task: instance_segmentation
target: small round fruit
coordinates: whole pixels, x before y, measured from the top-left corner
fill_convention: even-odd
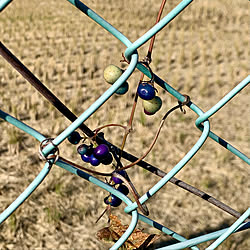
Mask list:
[[[160,109],[162,105],[162,101],[160,97],[159,96],[155,96],[152,100],[143,100],[143,102],[144,112],[149,115],[151,115],[155,113]]]
[[[128,190],[127,186],[121,184],[117,189],[119,191],[125,195],[127,195],[129,192],[129,188]]]
[[[110,152],[107,157],[103,159],[101,159],[101,163],[105,165],[108,165],[112,163],[113,159],[112,155]]]
[[[78,132],[77,131],[73,131],[68,137],[68,140],[71,144],[75,144],[74,145],[79,143],[82,138]]]
[[[120,178],[113,176],[112,175],[112,179],[115,184],[121,184],[123,182]],[[126,172],[123,170],[119,171],[114,171],[116,172],[124,177],[126,177],[127,173],[126,175]]]
[[[104,200],[105,204],[110,205],[114,207],[118,207],[122,202],[122,200],[116,196],[112,194],[110,195],[109,196],[104,198]]]
[[[91,154],[93,150],[92,145],[91,145],[82,144],[78,146],[77,151],[80,155],[86,154],[90,155]]]
[[[144,109],[144,113],[147,115],[154,115],[156,113],[151,113]]]
[[[90,156],[86,154],[82,154],[84,155],[81,155],[81,159],[85,162],[87,163],[90,162]]]
[[[115,93],[119,95],[124,95],[126,92],[127,94],[127,92],[129,88],[129,86],[127,82],[124,82],[117,90]]]
[[[144,100],[150,100],[154,98],[155,96],[155,90],[153,86],[147,83],[140,83],[137,90],[138,95]]]
[[[112,65],[108,65],[104,70],[104,78],[107,83],[111,84],[115,83],[118,78],[122,75],[122,70],[118,67],[114,65],[110,64]]]
[[[98,159],[103,159],[107,157],[109,153],[109,149],[107,145],[103,144],[98,145],[96,148],[95,148],[93,152],[94,156]]]
[[[91,154],[89,159],[89,163],[90,162],[92,166],[98,166],[100,164],[100,160],[95,157],[94,154]]]

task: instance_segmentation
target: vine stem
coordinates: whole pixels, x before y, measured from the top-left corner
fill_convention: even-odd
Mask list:
[[[155,40],[156,35],[155,35],[151,38],[149,47],[147,57],[151,63],[152,57],[152,52]],[[166,3],[166,0],[163,0],[161,4],[159,12],[157,18],[156,23],[158,23],[159,22],[164,8]]]
[[[125,132],[123,138],[122,144],[120,148],[119,160],[121,160],[123,150],[125,146],[126,140],[129,134],[132,130],[132,125],[134,116],[137,103],[138,99],[138,95],[137,92],[136,92],[134,101],[130,116],[130,118],[127,126],[126,127]]]
[[[122,170],[127,169],[135,165],[139,162],[143,160],[148,154],[151,151],[157,140],[161,130],[168,115],[174,111],[179,108],[184,104],[180,103],[176,106],[175,106],[168,111],[164,116],[161,121],[160,125],[154,138],[154,139],[146,152],[139,158],[135,161],[130,164],[123,167],[120,167],[119,170]],[[60,159],[65,162],[72,165],[73,166],[93,174],[104,176],[111,176],[115,173],[114,172],[110,173],[105,173],[89,169],[81,166],[64,158],[60,156],[59,159]],[[111,126],[112,125],[117,126],[115,125],[124,127],[123,125],[115,124],[108,124],[101,127],[99,128]],[[120,174],[119,177],[120,179]],[[120,159],[119,160],[120,162]]]
[[[123,181],[123,184],[126,185],[131,192],[134,197],[137,204],[139,208],[142,212],[144,215],[148,216],[149,214],[149,212],[147,206],[145,204],[141,204],[139,200],[140,197],[137,191],[134,186],[130,180],[128,180],[124,177],[118,173],[117,172],[113,172],[113,176],[118,178]]]
[[[138,99],[138,95],[137,92],[136,92],[133,105],[131,112],[130,118],[124,134],[122,142],[120,149],[119,160],[121,159],[123,150],[125,146],[127,138],[129,134],[132,130],[132,127],[134,115],[137,104]],[[152,52],[156,35],[155,35],[151,38],[147,56],[145,57],[149,60],[148,64],[151,62],[152,58]],[[159,22],[166,2],[166,0],[162,0],[162,1],[158,14],[156,21],[157,24]],[[144,75],[142,72],[139,83],[143,80],[144,76]]]
[[[119,124],[107,124],[105,125],[104,125],[95,129],[94,131],[93,129],[94,134],[95,135],[91,137],[94,138],[95,138],[100,130],[101,130],[108,127],[120,127],[124,129],[125,131],[127,127],[123,125]]]
[[[95,222],[95,223],[99,223],[98,222],[103,216],[110,208],[110,205],[107,205],[107,207],[105,209],[97,219]]]
[[[154,139],[146,152],[139,158],[135,161],[119,169],[122,170],[127,169],[135,165],[146,157],[152,149],[155,144],[157,140],[161,130],[168,115],[174,111],[175,110],[181,107],[183,105],[179,104],[178,105],[172,108],[166,113],[161,121],[160,125],[154,138]]]

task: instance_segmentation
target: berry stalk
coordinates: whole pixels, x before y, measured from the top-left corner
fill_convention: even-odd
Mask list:
[[[125,146],[127,137],[132,130],[132,125],[135,111],[137,103],[138,97],[138,96],[137,92],[136,92],[133,105],[131,112],[130,118],[124,134],[122,144],[120,148],[120,153],[119,158],[120,160],[122,156],[122,152]],[[149,64],[152,60],[152,52],[155,39],[156,35],[154,35],[151,39],[149,47],[147,56],[146,56],[148,63]],[[158,14],[156,21],[157,24],[159,22],[166,2],[166,0],[162,0],[162,1]],[[138,86],[143,80],[144,76],[144,75],[142,72]]]
[[[157,140],[161,130],[168,115],[174,111],[175,110],[181,107],[181,104],[178,104],[178,105],[172,108],[166,113],[161,121],[160,125],[154,138],[154,139],[146,152],[139,158],[135,161],[131,163],[130,164],[125,166],[120,169],[121,170],[127,169],[135,165],[146,157],[152,149],[155,144]]]

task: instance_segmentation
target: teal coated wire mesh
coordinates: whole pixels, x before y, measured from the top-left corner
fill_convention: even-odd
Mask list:
[[[130,62],[129,66],[119,79],[78,118],[73,115],[61,104],[61,112],[66,113],[72,118],[68,117],[73,123],[47,145],[42,150],[45,157],[52,152],[53,149],[61,144],[73,131],[79,127],[102,105],[106,102],[129,77],[134,71],[136,67],[146,75],[151,78],[151,73],[142,63],[138,61],[138,55],[136,50],[149,40],[152,36],[156,34],[189,5],[193,1],[183,1],[178,5],[156,25],[133,43],[129,41],[126,37],[80,1],[68,1],[112,34],[126,46],[125,55]],[[125,213],[132,213],[132,219],[129,227],[111,249],[115,249],[122,245],[131,234],[137,223],[138,219],[143,221],[153,226],[170,235],[180,242],[176,244],[164,247],[164,249],[181,249],[187,247],[198,248],[194,247],[202,242],[218,238],[208,249],[214,249],[224,240],[235,231],[247,228],[249,228],[249,215],[250,211],[249,207],[243,215],[236,214],[239,218],[230,228],[222,230],[189,240],[188,240],[167,228],[138,213],[137,209],[138,205],[136,202],[132,203],[131,200],[100,180],[78,169],[61,159],[59,159],[55,164],[95,184],[116,195],[124,201],[128,205],[125,209]],[[144,203],[157,192],[177,174],[196,153],[202,146],[208,137],[209,137],[237,156],[249,165],[250,161],[248,157],[224,140],[215,134],[210,129],[210,123],[208,119],[232,99],[238,93],[250,83],[250,76],[247,76],[233,89],[216,104],[206,112],[204,112],[190,100],[186,105],[199,116],[194,124],[202,131],[200,138],[188,153],[167,173],[161,174],[163,178],[144,194],[140,199],[140,203]],[[49,172],[51,164],[46,163],[43,170],[23,193],[0,216],[2,222],[21,205],[24,201],[42,181]],[[0,114],[1,118],[21,129],[34,137],[41,142],[46,139],[43,135],[1,110]],[[19,60],[15,58],[1,42],[1,55],[13,65],[24,77],[30,81],[34,81],[32,74],[27,68],[25,71]],[[153,81],[181,102],[185,101],[185,97],[170,85],[156,75]],[[1,10],[11,1],[1,1]],[[54,104],[59,102],[54,96]],[[82,127],[85,132],[89,128]],[[48,98],[48,90],[45,91]],[[226,206],[226,210],[229,210]]]

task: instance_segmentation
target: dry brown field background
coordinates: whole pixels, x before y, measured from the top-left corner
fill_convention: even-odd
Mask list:
[[[110,63],[120,66],[121,53],[125,51],[125,46],[66,1],[41,1],[15,0],[0,16],[0,36],[3,43],[61,100],[78,116],[110,86],[103,79],[103,70]],[[152,70],[179,91],[189,95],[194,103],[204,111],[210,108],[249,74],[249,59],[250,55],[249,0],[220,1],[196,0],[157,35],[153,55]],[[107,216],[103,217],[96,225],[95,220],[105,207],[103,200],[108,192],[54,165],[48,176],[27,201],[0,226],[0,249],[107,249],[111,245],[106,245],[96,239],[96,232],[107,225]],[[244,162],[208,138],[203,147],[176,177],[212,195],[242,213],[249,207],[250,199],[249,165]],[[233,223],[235,219],[207,202],[169,183],[147,202],[151,218],[184,236],[189,238],[227,227]],[[0,105],[2,110],[9,113],[49,137],[55,137],[71,123],[57,111],[2,58],[0,58]],[[0,138],[0,211],[4,210],[30,183],[44,166],[37,156],[39,142],[5,122],[0,120],[1,133]],[[170,171],[197,141],[201,133],[195,126],[196,114],[187,108],[187,115],[177,112],[169,117],[153,150],[145,160],[166,172]],[[88,0],[84,2],[133,41],[137,39],[153,26],[161,1],[131,0]],[[248,86],[210,119],[212,131],[226,140],[247,155],[250,156],[250,92]],[[175,99],[158,87],[159,95],[163,100],[163,107],[154,117],[144,116],[141,101],[137,107],[134,122],[134,128],[124,149],[140,157],[152,140],[162,117],[166,111],[177,103]],[[92,129],[111,122],[127,125],[140,73],[136,70],[129,80],[130,90],[125,96],[114,96],[85,122]],[[157,182],[160,178],[136,166],[128,170],[129,175],[141,195]],[[231,236],[218,249],[250,250],[250,232],[242,232]],[[74,147],[65,140],[60,147],[61,156],[81,163]],[[105,129],[105,138],[117,145],[121,145],[122,135],[120,128]],[[130,216],[122,212],[125,206],[123,203],[120,207],[112,210],[125,224],[130,222]],[[170,241],[170,237],[163,235],[152,247],[166,246]],[[181,1],[168,0],[163,14],[167,13]],[[143,223],[139,223],[138,227],[149,233],[160,233]],[[138,50],[141,60],[146,54],[148,43]],[[199,248],[204,250],[209,243],[202,243]]]

